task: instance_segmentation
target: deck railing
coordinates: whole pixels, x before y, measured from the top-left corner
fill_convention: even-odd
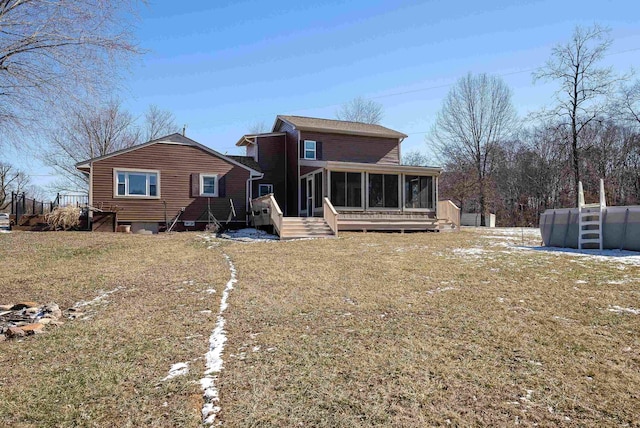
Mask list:
[[[252,200],[251,203],[253,214],[253,218],[254,226],[267,225],[269,224],[273,226],[277,234],[281,234],[283,219],[283,214],[272,193]]]
[[[324,219],[331,229],[336,237],[338,236],[338,213],[330,201],[328,197],[324,197],[323,202],[323,213]]]
[[[460,213],[460,208],[455,205],[451,200],[446,200],[442,201],[438,201],[437,211],[438,213],[438,218],[447,220],[454,224],[457,230],[459,230],[461,222]]]

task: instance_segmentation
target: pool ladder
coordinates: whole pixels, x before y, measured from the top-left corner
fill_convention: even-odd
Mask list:
[[[583,246],[587,244],[591,245],[597,244],[599,249],[603,250],[603,216],[606,211],[606,203],[604,187],[604,180],[600,178],[600,188],[599,203],[593,204],[585,204],[582,182],[578,183],[579,200],[578,203],[579,223],[578,240],[578,249],[588,249]]]

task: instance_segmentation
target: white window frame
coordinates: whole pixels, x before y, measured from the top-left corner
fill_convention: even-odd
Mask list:
[[[161,195],[161,188],[160,184],[161,180],[161,175],[159,170],[152,170],[129,168],[113,168],[113,192],[114,198],[139,199],[160,199]],[[142,175],[146,175],[146,191],[145,195],[129,194],[129,174]],[[118,176],[121,172],[125,174],[125,195],[118,195]],[[150,175],[156,175],[156,195],[151,197],[150,193]]]
[[[259,184],[258,193],[258,197],[264,196],[268,194],[273,193],[273,184],[261,184],[263,183]],[[264,187],[262,186],[267,187],[268,191],[262,195],[261,194],[261,189]]]
[[[199,177],[199,196],[208,197],[218,197],[219,193],[219,183],[218,174],[210,173],[201,173]],[[204,178],[214,178],[215,182],[215,186],[214,193],[204,193]]]
[[[304,150],[303,157],[306,160],[316,160],[317,158],[317,141],[311,140],[304,140],[303,147]],[[313,143],[313,149],[307,149],[307,143]],[[307,157],[307,151],[313,151],[313,157]]]

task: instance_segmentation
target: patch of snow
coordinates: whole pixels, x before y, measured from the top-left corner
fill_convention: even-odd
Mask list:
[[[258,344],[256,347],[255,345],[252,349],[253,352],[259,352],[261,348]]]
[[[188,363],[184,362],[180,362],[182,363],[176,363],[172,365],[167,376],[166,377],[162,379],[162,381],[166,381],[178,376],[186,375],[189,371]]]
[[[454,287],[438,287],[435,289],[425,291],[429,294],[431,294],[443,292],[447,291],[456,290],[456,288]]]
[[[201,310],[200,313],[203,314],[210,314],[213,312],[210,310]]]
[[[200,380],[201,385],[204,391],[204,404],[202,410],[203,424],[213,424],[217,416],[221,409],[219,405],[219,395],[216,384],[217,378],[213,373],[219,373],[223,367],[222,353],[224,349],[224,345],[227,340],[225,329],[224,331],[225,321],[223,315],[228,306],[227,302],[229,294],[237,280],[237,272],[233,263],[228,255],[224,254],[228,264],[230,272],[230,279],[226,284],[222,294],[218,315],[215,327],[210,336],[209,343],[209,351],[205,354],[206,362],[206,366],[205,377]]]
[[[213,294],[216,293],[216,290],[212,288],[210,288],[203,291],[207,293],[209,294]]]
[[[497,298],[498,302],[503,303],[504,303],[505,299],[503,297],[499,297]]]
[[[264,231],[256,229],[250,228],[245,228],[237,230],[230,230],[220,234],[219,237],[223,239],[233,240],[235,241],[252,243],[255,242],[265,242],[279,240],[277,235],[270,234]]]
[[[110,291],[105,291],[107,292],[100,290],[101,294],[89,301],[80,301],[74,304],[73,307],[75,308],[79,308],[99,303],[105,299],[110,295],[122,289],[122,287],[116,287],[116,288]]]
[[[9,230],[4,229],[0,229],[0,233],[11,233],[11,231]]]
[[[486,253],[486,250],[484,250],[480,248],[458,248],[453,250],[453,253],[457,254],[466,255],[478,255]]]
[[[607,309],[612,312],[621,314],[624,313],[629,313],[635,315],[640,315],[640,309],[630,308],[625,308],[618,306],[611,306]]]

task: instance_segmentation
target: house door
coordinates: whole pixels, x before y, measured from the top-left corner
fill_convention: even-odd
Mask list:
[[[314,204],[313,203],[314,182],[313,175],[311,175],[307,177],[307,199],[306,203],[307,211],[307,216],[309,217],[313,217]]]

